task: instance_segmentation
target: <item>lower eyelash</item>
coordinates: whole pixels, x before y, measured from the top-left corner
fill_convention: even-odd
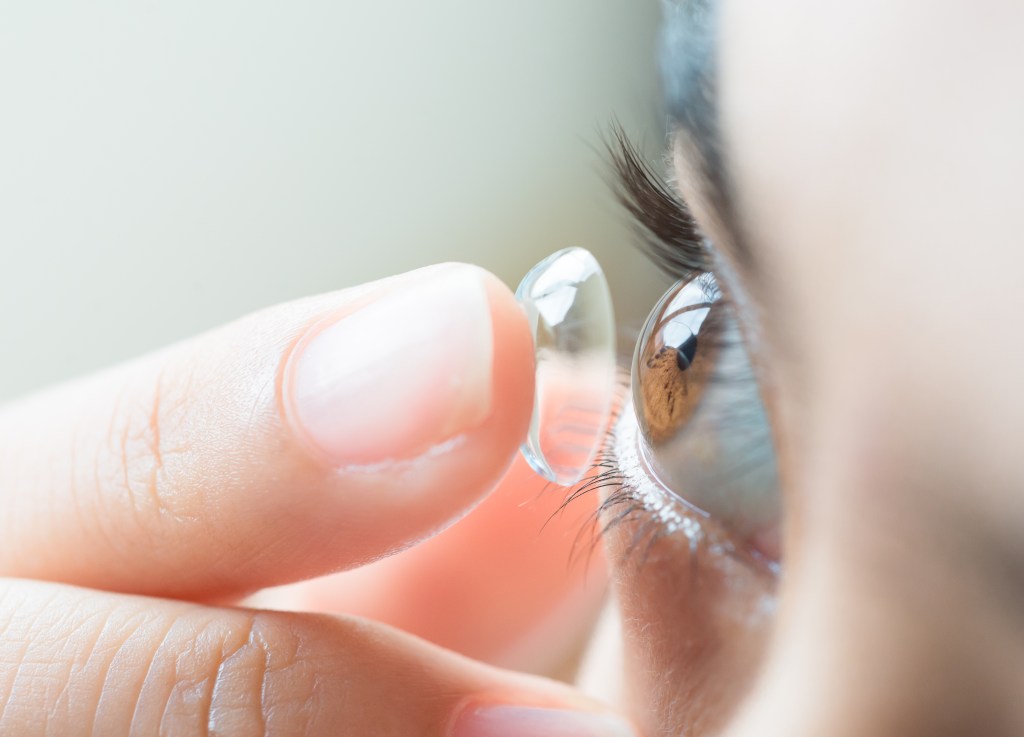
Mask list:
[[[705,513],[687,507],[684,502],[669,494],[648,477],[641,464],[636,443],[637,424],[632,414],[631,404],[627,401],[614,418],[601,450],[593,463],[587,476],[571,489],[555,514],[581,497],[610,489],[577,535],[575,558],[587,533],[597,530],[587,551],[605,535],[628,520],[644,515],[627,549],[628,556],[639,554],[641,566],[654,544],[665,535],[681,534],[687,538],[692,554],[696,556],[701,547],[710,540],[704,529]],[[630,380],[619,376],[619,388],[624,394]],[[724,551],[718,542],[712,548],[719,554]]]
[[[578,533],[573,558],[577,558],[581,551],[589,552],[607,534],[628,520],[640,519],[626,551],[627,558],[636,558],[640,567],[644,565],[653,546],[665,536],[682,535],[688,542],[693,568],[711,562],[736,564],[737,559],[749,565],[764,566],[777,575],[779,569],[778,564],[737,546],[729,534],[714,520],[704,512],[691,506],[656,482],[645,469],[645,462],[640,455],[637,435],[639,429],[630,404],[627,400],[615,417],[602,449],[592,466],[590,473],[569,492],[559,509],[588,494],[608,490],[591,517]],[[595,531],[590,545],[580,546],[588,532]]]
[[[628,491],[630,497],[638,502],[662,528],[665,534],[681,534],[689,540],[691,549],[695,548],[706,538],[703,522],[708,516],[696,509],[688,509],[682,501],[670,495],[655,482],[644,469],[644,462],[640,456],[637,435],[639,428],[629,406],[618,418],[609,436],[609,444],[621,476],[621,491]]]
[[[731,542],[722,536],[705,513],[692,507],[660,486],[645,469],[645,462],[640,455],[637,435],[639,427],[633,414],[631,404],[627,404],[615,422],[608,436],[606,459],[614,465],[619,476],[619,487],[600,503],[597,514],[604,518],[613,507],[626,506],[628,514],[616,517],[602,528],[601,535],[607,533],[612,526],[632,516],[642,514],[645,519],[639,526],[627,550],[627,555],[639,554],[639,564],[644,565],[652,546],[664,536],[681,536],[687,540],[694,570],[699,560],[716,559],[735,551]]]

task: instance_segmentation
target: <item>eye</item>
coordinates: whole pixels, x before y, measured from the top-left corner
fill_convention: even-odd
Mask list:
[[[769,426],[754,373],[734,317],[712,274],[704,273],[679,282],[666,293],[649,316],[636,347],[632,369],[633,405],[639,427],[639,456],[649,475],[666,491],[746,539],[774,558],[780,509],[775,456]]]

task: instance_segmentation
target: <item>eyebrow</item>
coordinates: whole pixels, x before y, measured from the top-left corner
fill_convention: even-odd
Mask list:
[[[663,16],[660,38],[660,59],[665,99],[669,113],[677,125],[690,133],[707,157],[709,168],[720,166],[720,152],[718,144],[717,103],[716,34],[714,6],[713,0],[662,0]]]
[[[727,231],[730,250],[741,264],[749,267],[754,259],[741,236],[742,231],[734,207],[733,189],[722,147],[722,140],[719,123],[717,47],[717,15],[718,3],[714,0],[662,0],[663,20],[660,37],[660,62],[666,107],[676,131],[685,135],[697,155],[693,172],[715,216]]]

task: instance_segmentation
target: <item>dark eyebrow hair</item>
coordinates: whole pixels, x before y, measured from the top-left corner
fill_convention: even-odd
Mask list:
[[[663,20],[660,38],[660,61],[666,107],[677,135],[684,135],[696,160],[691,162],[704,197],[717,219],[727,231],[729,249],[740,263],[749,266],[754,258],[741,237],[742,230],[736,216],[727,162],[723,150],[719,119],[718,94],[717,33],[717,0],[662,0]]]

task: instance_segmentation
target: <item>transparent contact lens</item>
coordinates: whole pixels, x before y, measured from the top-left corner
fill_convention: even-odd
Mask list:
[[[534,411],[527,439],[521,447],[522,454],[537,473],[551,481],[568,486],[580,480],[589,469],[607,431],[615,382],[615,326],[610,292],[603,272],[592,254],[583,248],[571,248],[554,253],[533,267],[518,286],[516,296],[527,314],[533,335],[536,355],[536,385]]]

